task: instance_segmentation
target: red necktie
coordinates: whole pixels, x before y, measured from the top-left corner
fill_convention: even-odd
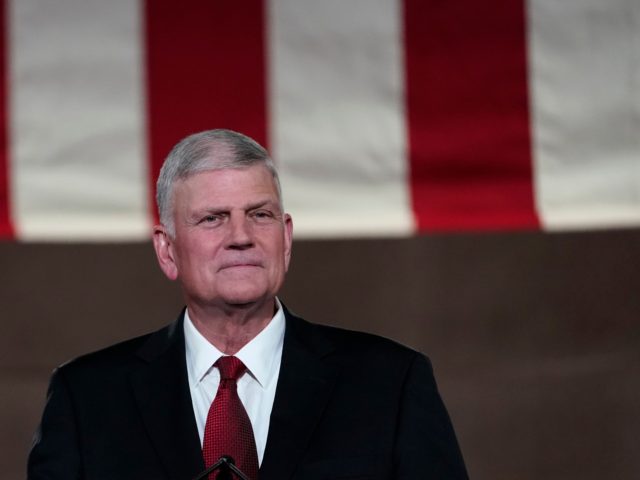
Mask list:
[[[246,370],[245,365],[237,358],[233,356],[223,356],[215,364],[219,369],[221,378],[216,396],[209,410],[205,428],[203,447],[203,455],[207,468],[224,455],[232,456],[236,466],[252,480],[257,480],[258,472],[258,462],[256,445],[250,420],[242,403],[237,393],[237,380]]]

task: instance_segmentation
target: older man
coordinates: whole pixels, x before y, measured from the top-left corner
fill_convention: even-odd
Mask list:
[[[192,135],[175,146],[165,162],[158,180],[157,198],[161,222],[154,230],[154,246],[160,266],[168,279],[180,281],[187,307],[173,324],[157,332],[79,358],[55,370],[43,416],[29,460],[28,479],[189,479],[229,456],[251,480],[356,478],[387,479],[465,479],[466,472],[450,421],[439,396],[428,360],[423,355],[380,337],[311,324],[291,314],[276,297],[289,266],[292,241],[292,219],[283,209],[277,172],[267,152],[249,137],[227,130],[214,130]]]

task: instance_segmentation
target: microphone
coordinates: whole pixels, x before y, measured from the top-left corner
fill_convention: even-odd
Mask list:
[[[208,479],[208,476],[212,473],[219,470],[220,472],[217,477],[218,480],[232,480],[233,474],[241,480],[251,480],[237,467],[236,467],[234,459],[228,455],[223,455],[215,462],[195,477],[192,480],[199,480]]]

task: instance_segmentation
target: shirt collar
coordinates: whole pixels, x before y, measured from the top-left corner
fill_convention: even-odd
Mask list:
[[[277,353],[282,350],[285,328],[285,321],[284,312],[280,302],[276,297],[276,306],[277,310],[274,316],[263,330],[240,350],[234,355],[244,363],[249,372],[264,389],[268,385],[278,368],[275,361],[278,357]],[[197,385],[212,369],[214,363],[224,354],[213,345],[195,328],[186,309],[184,317],[184,325],[185,345],[189,380],[191,385]]]

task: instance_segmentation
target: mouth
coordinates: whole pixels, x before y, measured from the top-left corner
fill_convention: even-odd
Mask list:
[[[236,262],[232,262],[223,264],[218,271],[222,271],[232,269],[258,268],[262,267],[258,262],[248,261],[240,261]]]

